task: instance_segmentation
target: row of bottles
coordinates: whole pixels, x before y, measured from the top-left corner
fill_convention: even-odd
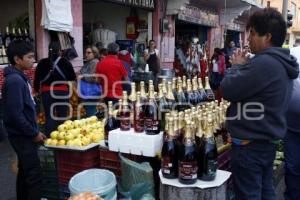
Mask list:
[[[123,93],[122,99],[119,100],[117,111],[113,111],[114,115],[109,115],[109,117],[115,117],[116,124],[112,127],[107,129],[119,128],[123,131],[129,131],[132,127],[137,134],[145,131],[146,134],[151,135],[159,134],[161,130],[164,130],[166,121],[165,118],[166,113],[175,110],[182,111],[196,105],[204,104],[206,102],[214,100],[213,93],[210,88],[207,76],[205,83],[205,88],[203,88],[201,79],[194,78],[192,81],[183,77],[173,78],[173,82],[167,83],[165,79],[158,87],[158,94],[154,90],[153,80],[150,80],[147,92],[146,91],[145,82],[141,81],[139,85],[139,91],[137,91],[136,84],[131,82],[131,93],[129,96],[125,90]],[[187,88],[183,87],[183,83],[187,83]],[[193,87],[194,91],[190,90],[192,85]]]
[[[169,179],[178,178],[181,183],[186,184],[193,184],[199,179],[205,181],[211,181],[215,179],[217,167],[217,148],[214,135],[223,128],[225,121],[225,113],[229,104],[222,101],[219,106],[215,101],[204,105],[192,108],[184,111],[167,113],[166,116],[166,124],[164,134],[164,142],[162,150],[162,173],[164,177]]]
[[[0,31],[0,46],[5,46],[3,47],[7,48],[11,41],[19,39],[28,41],[29,43],[31,40],[31,39],[26,28],[22,30],[21,28],[17,28],[13,27],[11,33],[9,28],[7,25],[6,29],[6,33],[5,31],[4,37]]]
[[[6,27],[6,31],[4,35],[4,37],[1,32],[0,30],[0,65],[2,64],[6,64],[8,63],[7,52],[7,48],[11,42],[11,41],[18,40],[27,40],[25,41],[31,42],[32,40],[29,35],[27,29],[23,29],[23,31],[21,28],[15,29],[17,28],[12,28],[12,30],[10,33],[9,27]],[[17,33],[16,31],[17,29]]]

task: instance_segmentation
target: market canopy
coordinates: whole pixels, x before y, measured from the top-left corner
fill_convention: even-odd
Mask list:
[[[167,9],[167,14],[170,15],[178,14],[180,10],[184,9],[186,4],[187,4],[200,8],[206,8],[213,11],[218,12],[220,11],[220,23],[221,25],[225,25],[228,23],[232,22],[232,21],[240,16],[242,16],[245,12],[248,13],[260,8],[262,8],[263,7],[254,0],[168,0]]]

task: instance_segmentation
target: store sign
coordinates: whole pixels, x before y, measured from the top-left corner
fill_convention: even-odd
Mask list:
[[[226,28],[227,30],[231,30],[240,32],[244,32],[246,28],[244,24],[240,24],[232,22],[227,24],[226,23]]]
[[[154,0],[108,0],[108,1],[117,3],[131,6],[144,8],[149,9],[154,9],[155,7],[155,5]]]
[[[183,8],[185,9],[180,10],[180,11],[178,15],[178,19],[189,22],[198,24],[203,25],[209,26],[216,27],[219,21],[219,19],[218,15],[210,11],[203,10],[192,6],[187,5]]]

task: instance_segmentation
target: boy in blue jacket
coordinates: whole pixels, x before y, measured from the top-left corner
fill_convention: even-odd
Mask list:
[[[42,175],[39,158],[37,152],[39,143],[44,141],[45,137],[38,129],[36,119],[35,103],[33,98],[29,81],[24,72],[26,70],[32,68],[35,61],[34,54],[34,50],[31,44],[22,40],[16,40],[11,42],[7,50],[7,55],[11,65],[5,68],[4,73],[5,79],[2,94],[3,101],[4,123],[8,136],[8,138],[18,158],[18,172],[16,188],[17,190],[17,200],[40,200],[41,196],[41,192],[40,187],[41,187]]]
[[[238,51],[232,55],[232,68],[228,69],[221,84],[221,91],[224,98],[231,102],[227,115],[226,127],[231,137],[232,145],[231,163],[233,176],[235,193],[238,200],[248,199],[255,200],[271,200],[276,199],[273,184],[273,162],[275,158],[276,148],[276,144],[279,140],[284,138],[287,129],[286,114],[291,96],[293,85],[293,80],[297,78],[299,73],[298,64],[293,56],[291,56],[289,50],[281,48],[287,32],[285,20],[279,12],[272,8],[267,8],[255,12],[249,19],[247,26],[249,33],[248,41],[250,46],[251,52],[255,54],[254,58],[248,59],[245,52]]]

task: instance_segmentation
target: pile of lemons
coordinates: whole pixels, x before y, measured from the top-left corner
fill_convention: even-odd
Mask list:
[[[63,124],[59,125],[57,130],[52,132],[51,131],[50,138],[45,141],[45,144],[51,146],[60,146],[79,147],[83,147],[88,145],[92,143],[98,143],[102,140],[104,139],[104,130],[105,122],[103,121],[98,121],[97,116],[93,116],[88,118],[77,120],[72,121],[70,120],[65,121]]]

